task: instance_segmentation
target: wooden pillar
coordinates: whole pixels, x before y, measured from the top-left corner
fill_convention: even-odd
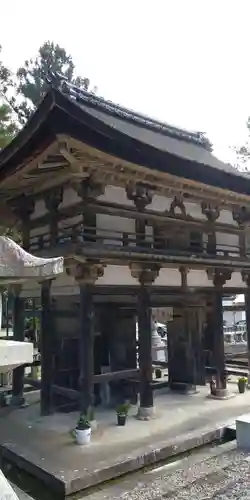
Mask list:
[[[45,416],[53,413],[53,403],[52,390],[54,370],[53,335],[53,331],[54,327],[53,322],[53,317],[51,309],[51,286],[52,280],[47,280],[42,282],[41,287],[41,326],[40,339],[41,361],[41,414]]]
[[[126,187],[126,191],[128,199],[133,201],[139,213],[140,212],[144,212],[147,205],[149,205],[152,201],[153,195],[153,191],[148,187],[142,184],[135,184],[131,183]],[[136,218],[135,222],[136,242],[137,246],[143,246],[145,243],[145,239],[146,223],[145,219]]]
[[[50,231],[50,244],[51,246],[55,246],[57,244],[58,240],[58,208],[63,198],[63,190],[60,186],[59,188],[55,188],[48,192],[44,197],[45,205],[49,213],[50,217],[49,221]]]
[[[208,235],[207,248],[207,252],[210,254],[216,254],[216,236],[215,223],[218,218],[220,214],[220,211],[218,206],[205,202],[203,202],[201,206],[203,215],[206,215],[207,219],[207,225],[208,229],[207,231]]]
[[[248,372],[249,370],[248,379],[248,387],[250,384],[250,272],[242,272],[242,277],[245,282],[247,287],[245,291],[245,305],[246,319],[247,339],[247,344],[248,364]]]
[[[15,201],[14,211],[21,223],[22,243],[23,248],[28,251],[30,244],[30,217],[34,209],[34,204],[33,200],[24,196],[22,196]],[[25,301],[20,297],[21,290],[20,286],[15,286],[14,289],[13,314],[14,334],[13,339],[17,341],[24,341],[25,339],[24,333],[25,327]],[[23,365],[13,370],[12,395],[12,404],[15,406],[25,405],[25,400],[23,391],[24,389],[24,381],[25,369]]]
[[[79,286],[80,302],[80,327],[79,350],[79,382],[80,400],[79,405],[81,414],[90,415],[93,404],[94,388],[93,380],[94,372],[94,320],[95,316],[93,298],[94,288],[94,284],[97,279],[102,276],[104,272],[104,268],[100,263],[92,262],[87,262],[86,264],[72,263],[67,268],[67,272],[72,275],[73,275]]]
[[[13,340],[15,341],[24,342],[24,307],[25,301],[20,297],[21,290],[20,286],[16,285],[13,289]],[[11,404],[14,406],[22,406],[25,404],[24,391],[24,374],[25,370],[24,366],[20,366],[13,370],[12,387],[12,395]]]
[[[143,420],[151,417],[154,412],[154,408],[152,384],[152,347],[151,343],[152,335],[151,312],[150,297],[150,287],[155,280],[159,273],[159,268],[157,265],[148,267],[141,264],[131,264],[130,267],[132,276],[137,278],[139,282],[139,287],[137,301],[138,329],[139,341],[139,359],[140,381],[140,406],[138,410],[138,418]]]
[[[104,185],[91,178],[85,179],[83,180],[75,178],[72,183],[72,187],[78,195],[82,200],[82,206],[83,224],[84,228],[82,236],[85,241],[96,241],[96,237],[97,217],[89,205],[95,199],[99,196],[104,193],[105,189]]]
[[[94,364],[94,314],[93,293],[92,284],[88,283],[79,283],[80,297],[80,334],[79,357],[79,363],[80,373],[79,378],[80,400],[80,412],[86,415],[89,415],[93,404],[93,386]]]
[[[231,271],[222,269],[216,269],[214,273],[213,280],[214,285],[213,298],[213,325],[214,333],[213,337],[214,341],[213,350],[213,363],[216,370],[216,376],[215,374],[216,383],[216,387],[215,396],[221,398],[227,397],[227,388],[225,370],[225,363],[224,340],[223,317],[223,287],[226,282],[231,276]]]
[[[233,220],[236,221],[240,230],[239,237],[239,250],[241,257],[245,257],[248,252],[248,248],[247,235],[249,232],[250,213],[248,208],[244,207],[239,207],[235,206],[232,213],[233,217]],[[245,273],[243,278],[244,279],[245,277]]]

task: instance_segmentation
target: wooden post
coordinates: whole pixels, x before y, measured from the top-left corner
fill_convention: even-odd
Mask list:
[[[48,210],[50,217],[49,221],[50,229],[50,245],[54,247],[57,243],[58,239],[58,208],[63,199],[63,189],[60,187],[55,189],[55,188],[51,190],[47,193],[46,194],[44,198],[46,209]]]
[[[202,207],[202,213],[207,216],[208,224],[208,233],[207,252],[210,254],[216,254],[216,236],[215,223],[218,218],[220,214],[220,211],[218,206],[206,202],[202,202],[201,209]]]
[[[143,420],[148,419],[153,416],[154,410],[152,383],[152,352],[151,348],[152,330],[151,318],[150,295],[149,287],[155,280],[159,273],[159,266],[155,265],[150,267],[147,267],[142,264],[131,264],[130,267],[132,276],[138,279],[140,285],[139,287],[137,301],[138,328],[139,340],[139,359],[140,381],[140,406],[138,410],[138,418]]]
[[[93,404],[93,394],[94,356],[94,315],[93,292],[92,285],[88,283],[80,283],[80,336],[79,359],[79,363],[80,373],[79,378],[80,400],[80,412],[86,415],[89,415]]]
[[[139,350],[140,387],[140,413],[146,415],[151,413],[150,410],[153,406],[152,374],[152,355],[151,351],[152,347],[151,342],[151,319],[150,296],[149,290],[142,282],[139,287],[137,309],[138,317]]]
[[[248,372],[249,370],[248,379],[248,387],[250,384],[250,272],[242,272],[242,277],[245,282],[247,286],[247,287],[245,291],[245,305],[246,319],[247,339],[247,344],[248,364]]]
[[[102,276],[104,272],[104,268],[100,263],[92,262],[88,262],[85,264],[74,262],[67,267],[67,272],[74,277],[79,286],[80,296],[80,328],[79,351],[79,368],[80,412],[85,415],[90,415],[93,404],[94,382],[93,384],[94,370],[94,307],[93,298],[94,284],[97,279]]]
[[[145,185],[141,184],[137,184],[129,183],[126,188],[126,192],[128,199],[133,201],[139,213],[140,212],[144,212],[147,205],[151,204],[153,197],[153,193],[152,189]],[[145,241],[146,219],[137,219],[136,217],[135,221],[136,243],[139,247],[145,245]]]
[[[24,300],[20,297],[21,287],[17,285],[13,289],[14,294],[13,305],[13,340],[15,341],[24,342]],[[12,395],[11,404],[14,406],[22,406],[25,404],[24,391],[24,376],[25,370],[24,366],[20,366],[13,370],[12,387]]]
[[[43,416],[50,415],[53,411],[53,405],[52,390],[54,370],[53,339],[53,331],[54,327],[53,322],[53,318],[51,312],[51,284],[52,280],[47,280],[42,282],[41,287],[41,325],[40,338],[41,360],[41,413]]]
[[[214,275],[213,280],[214,284],[213,319],[214,339],[213,350],[213,354],[214,366],[216,369],[216,385],[215,396],[219,398],[224,398],[228,395],[227,388],[225,369],[224,335],[223,322],[223,287],[226,282],[231,276],[231,271],[227,270],[216,269]]]

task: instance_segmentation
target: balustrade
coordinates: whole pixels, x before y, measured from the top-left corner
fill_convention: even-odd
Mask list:
[[[201,256],[220,259],[226,258],[235,259],[250,258],[250,252],[245,251],[244,256],[240,251],[240,245],[216,244],[216,251],[210,252],[209,241],[204,241],[202,237],[198,240],[196,233],[193,238],[190,232],[189,238],[185,238],[180,241],[172,236],[170,239],[168,235],[160,234],[146,234],[143,239],[138,238],[138,233],[120,231],[113,229],[107,229],[95,228],[78,223],[66,228],[60,228],[56,241],[57,246],[69,243],[76,243],[86,246],[90,245],[99,248],[120,249],[124,252],[125,250],[137,252],[160,254],[160,255]],[[36,252],[44,249],[51,248],[51,241],[49,232],[42,235],[31,237],[31,241],[30,252]]]

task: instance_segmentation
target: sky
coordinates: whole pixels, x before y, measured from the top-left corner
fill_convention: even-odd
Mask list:
[[[1,5],[1,20],[0,43],[3,49],[2,60],[14,71],[27,59],[35,56],[40,45],[48,39],[62,46],[72,55],[78,75],[90,77],[92,86],[97,86],[99,95],[177,126],[206,132],[215,144],[217,154],[227,160],[229,144],[241,144],[246,138],[246,121],[250,113],[250,62],[249,58],[250,38],[249,32],[250,0],[75,0],[71,2],[64,0],[44,0],[40,3],[29,0],[9,0]]]

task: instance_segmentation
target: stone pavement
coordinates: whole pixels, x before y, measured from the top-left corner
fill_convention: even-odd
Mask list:
[[[196,452],[195,454],[176,462],[170,463],[152,470],[135,474],[131,477],[125,478],[108,486],[102,487],[97,491],[87,496],[87,500],[159,500],[163,499],[180,500],[204,500],[208,499],[219,500],[250,500],[250,454],[237,450],[235,442]]]
[[[0,413],[0,438],[1,454],[5,460],[18,462],[19,466],[56,490],[70,494],[96,484],[138,469],[186,450],[219,437],[218,431],[230,420],[234,420],[238,416],[248,412],[250,407],[250,391],[231,399],[219,401],[207,398],[208,387],[201,387],[198,394],[190,395],[180,395],[168,393],[166,389],[159,391],[155,398],[157,411],[156,418],[150,421],[142,422],[134,418],[136,407],[131,410],[127,425],[123,428],[117,428],[115,410],[97,410],[96,417],[98,424],[90,445],[81,447],[74,444],[70,431],[75,425],[78,414],[57,414],[44,418],[39,417],[38,393],[29,394],[30,404],[28,408],[17,410],[3,409]],[[231,391],[237,390],[236,384],[230,384]]]

